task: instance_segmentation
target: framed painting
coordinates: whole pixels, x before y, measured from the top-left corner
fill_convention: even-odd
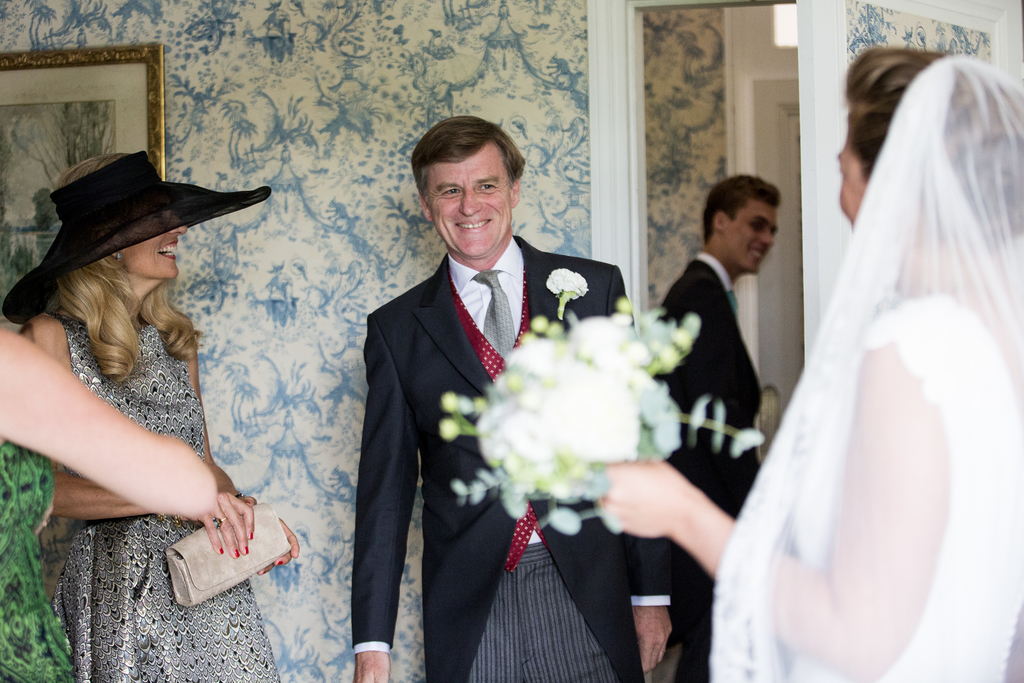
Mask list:
[[[141,45],[0,54],[0,301],[16,281],[42,260],[56,233],[58,222],[49,194],[64,169],[96,154],[146,150],[159,175],[164,178],[164,142],[163,45]],[[0,318],[0,324],[11,325]]]

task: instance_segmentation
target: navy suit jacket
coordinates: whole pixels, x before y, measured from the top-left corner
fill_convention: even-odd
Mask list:
[[[680,320],[691,311],[701,317],[701,330],[691,352],[680,367],[665,378],[673,398],[684,412],[689,412],[696,400],[707,393],[725,402],[727,423],[738,428],[752,428],[760,405],[760,385],[740,333],[736,318],[721,280],[712,268],[702,261],[694,260],[670,290],[664,302],[665,317]],[[707,681],[711,633],[710,622],[713,582],[703,569],[684,551],[673,545],[672,554],[672,603],[670,609],[673,625],[670,643],[683,642],[686,650],[678,671],[677,681]],[[693,450],[685,445],[670,457],[670,462],[724,511],[736,517],[757,475],[758,465],[754,450],[749,450],[735,460],[728,454],[728,441],[720,452],[713,453],[709,433],[704,430]]]
[[[433,276],[369,315],[365,354],[368,388],[357,493],[352,600],[353,642],[382,641],[392,645],[406,554],[407,537],[418,479],[422,478],[423,516],[423,616],[427,681],[439,683],[456,683],[467,680],[503,571],[515,525],[498,500],[489,498],[476,505],[459,505],[450,485],[452,479],[474,480],[477,470],[486,467],[475,438],[461,437],[449,443],[439,435],[440,397],[446,390],[472,397],[482,395],[491,381],[464,332],[456,312],[445,258]],[[575,536],[565,536],[548,527],[544,531],[552,556],[571,596],[624,683],[640,683],[643,679],[629,596],[668,594],[669,543],[611,535],[598,520],[592,520]],[[566,306],[579,317],[610,314],[625,290],[617,267],[593,261],[541,252],[516,237],[523,253],[530,316],[557,319],[557,297],[545,288],[550,271],[564,267],[579,273],[588,281],[589,293]],[[546,502],[534,504],[541,518],[547,511]]]

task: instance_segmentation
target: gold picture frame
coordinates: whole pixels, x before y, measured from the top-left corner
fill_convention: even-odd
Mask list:
[[[163,46],[159,44],[147,45],[98,47],[70,50],[0,53],[0,105],[80,101],[82,96],[116,101],[115,114],[120,120],[122,108],[132,121],[119,122],[115,151],[139,152],[141,139],[140,127],[144,126],[145,146],[151,161],[161,177],[165,179],[164,93],[163,82]],[[121,140],[122,122],[130,133],[127,140]]]
[[[0,245],[0,301],[17,280],[40,261],[54,239],[60,222],[48,197],[65,167],[92,155],[111,151],[131,153],[145,149],[161,178],[165,178],[164,93],[162,44],[0,54]],[[15,329],[14,325],[0,315],[0,327]]]

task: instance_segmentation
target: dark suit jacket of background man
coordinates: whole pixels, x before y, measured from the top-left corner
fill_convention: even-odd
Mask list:
[[[700,334],[682,366],[666,377],[672,397],[684,412],[688,412],[699,397],[708,393],[725,401],[728,424],[738,428],[752,427],[760,405],[760,386],[722,282],[710,265],[694,259],[670,290],[663,305],[666,317],[680,320],[687,312],[696,312],[701,318]],[[711,578],[684,550],[672,546],[672,591],[670,611],[673,627],[669,643],[683,642],[686,649],[677,674],[677,681],[707,681],[711,634],[710,621],[713,586]],[[728,455],[728,441],[719,453],[713,453],[708,432],[704,431],[693,450],[684,446],[671,456],[670,462],[726,512],[736,517],[759,469],[755,454],[751,449],[735,460]]]
[[[476,438],[461,437],[451,444],[439,436],[440,398],[446,390],[472,397],[482,395],[491,381],[460,324],[450,288],[447,256],[433,276],[369,315],[365,354],[369,392],[367,397],[357,495],[352,601],[353,642],[382,641],[392,644],[406,553],[406,542],[418,476],[422,476],[423,518],[423,606],[426,676],[429,683],[456,683],[467,680],[501,576],[516,523],[492,497],[477,505],[459,505],[449,483],[456,478],[469,482],[484,465]],[[630,595],[668,595],[669,543],[611,535],[598,520],[590,520],[576,536],[563,536],[549,527],[543,530],[552,556],[573,599],[624,683],[643,681]],[[545,287],[551,270],[565,267],[581,274],[588,282],[589,293],[566,306],[580,318],[611,313],[625,289],[617,267],[593,261],[542,252],[516,237],[522,250],[530,316],[557,319],[557,297]],[[539,517],[547,512],[546,503],[534,503]]]

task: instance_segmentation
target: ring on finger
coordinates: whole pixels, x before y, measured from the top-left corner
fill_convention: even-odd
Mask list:
[[[214,523],[215,528],[220,529],[222,525],[223,521],[222,519],[215,517],[213,517],[212,519],[213,525]]]

